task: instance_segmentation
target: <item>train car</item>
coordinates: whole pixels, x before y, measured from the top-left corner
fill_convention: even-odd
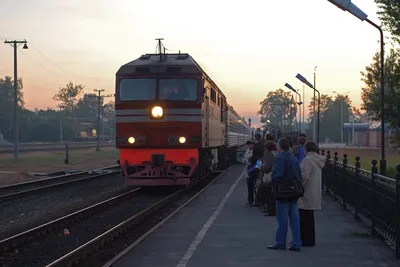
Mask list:
[[[226,160],[228,151],[244,144],[250,135],[250,129],[243,119],[228,105],[225,95],[189,54],[182,53],[174,54],[161,53],[161,48],[159,54],[146,54],[120,67],[116,75],[115,105],[116,115],[116,146],[120,152],[120,163],[128,186],[154,186],[189,185],[191,181],[207,175],[214,171],[217,166],[223,164]]]

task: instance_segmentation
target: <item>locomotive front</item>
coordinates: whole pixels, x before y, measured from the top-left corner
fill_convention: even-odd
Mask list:
[[[128,185],[146,186],[185,185],[189,183],[199,161],[198,150],[202,144],[202,126],[201,99],[202,91],[201,74],[189,54],[146,54],[135,60],[122,66],[116,74],[115,108],[116,112],[116,145],[120,152],[120,163]]]

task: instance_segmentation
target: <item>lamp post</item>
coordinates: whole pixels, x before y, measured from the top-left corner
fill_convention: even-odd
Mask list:
[[[299,96],[299,101],[298,103],[299,107],[300,125],[299,129],[301,133],[302,129],[302,123],[305,123],[303,122],[302,121],[301,109],[302,101],[301,94],[297,92],[297,90],[293,88],[290,84],[287,83],[284,85]]]
[[[332,92],[340,96],[342,96],[341,107],[341,143],[343,143],[343,124],[344,108],[344,96],[347,96],[348,93],[351,93],[349,91],[343,94],[341,94],[335,91]]]
[[[313,136],[317,135],[316,134],[316,122],[315,118],[316,106],[316,96],[315,92],[316,92],[314,89],[313,100]],[[315,66],[314,69],[314,81],[313,88],[316,88],[316,74],[317,66]]]
[[[382,28],[367,18],[368,16],[361,10],[349,0],[327,0],[336,6],[344,11],[347,11],[362,21],[365,21],[380,31],[380,52],[381,60],[380,76],[381,90],[380,94],[381,118],[381,150],[380,171],[381,176],[386,174],[385,146],[385,132],[384,99],[384,82],[385,84],[384,75],[384,37]]]
[[[14,121],[13,125],[14,131],[14,161],[17,162],[18,160],[19,153],[18,152],[19,134],[18,129],[18,88],[17,67],[17,49],[19,45],[24,44],[23,49],[28,49],[27,42],[26,40],[5,40],[5,42],[3,43],[10,44],[14,49],[14,93],[13,98],[14,96],[13,117]]]
[[[319,145],[319,141],[320,125],[320,92],[316,89],[314,87],[309,81],[300,74],[297,74],[296,77],[298,79],[303,83],[305,84],[314,90],[314,92],[317,92],[318,94],[318,100],[317,117],[317,128],[316,141],[317,145]]]

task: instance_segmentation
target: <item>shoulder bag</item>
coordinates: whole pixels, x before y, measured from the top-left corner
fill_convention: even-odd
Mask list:
[[[274,193],[276,201],[294,201],[304,196],[304,189],[300,180],[299,177],[289,177],[289,168],[293,168],[290,159],[285,158],[285,169],[284,176],[276,179],[274,183]]]

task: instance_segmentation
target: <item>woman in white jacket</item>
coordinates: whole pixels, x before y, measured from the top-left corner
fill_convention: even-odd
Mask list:
[[[300,227],[302,246],[306,246],[311,247],[315,246],[315,229],[314,210],[320,210],[322,203],[322,194],[321,183],[322,169],[325,164],[325,159],[317,153],[317,146],[315,142],[310,141],[305,143],[304,147],[305,153],[305,157],[301,163],[302,182],[304,189],[304,196],[300,198],[298,203],[299,207],[300,223]]]

